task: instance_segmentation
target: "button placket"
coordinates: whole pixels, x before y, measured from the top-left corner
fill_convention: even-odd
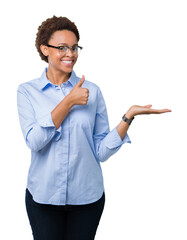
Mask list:
[[[68,115],[66,119],[61,126],[62,128],[63,135],[63,139],[65,139],[67,140],[63,142],[63,147],[58,148],[57,159],[58,165],[59,167],[56,182],[57,185],[60,193],[59,196],[59,201],[62,203],[66,204],[67,198],[68,173],[69,159],[69,122]],[[55,88],[57,90],[56,93],[60,98],[62,100],[69,92],[69,88],[67,83],[63,83],[61,87],[56,85]],[[62,159],[62,155],[63,157],[63,162]]]

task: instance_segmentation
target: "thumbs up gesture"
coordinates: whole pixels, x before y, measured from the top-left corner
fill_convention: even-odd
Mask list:
[[[72,105],[86,105],[88,100],[89,94],[89,90],[86,88],[82,88],[83,82],[84,84],[85,79],[84,74],[81,79],[74,87],[70,92],[69,95],[71,97]]]

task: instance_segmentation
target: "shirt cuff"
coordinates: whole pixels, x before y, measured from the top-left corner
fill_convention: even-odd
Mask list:
[[[125,143],[131,143],[131,141],[127,133],[123,140],[121,140],[121,138],[117,130],[117,127],[116,127],[105,137],[107,138],[106,141],[106,147],[108,147],[110,149],[114,149],[119,147]]]
[[[39,119],[38,120],[38,124],[42,127],[50,127],[54,128],[55,132],[54,139],[56,141],[58,141],[61,137],[61,126],[56,130],[55,130],[55,126],[53,122],[51,113],[48,114],[43,117]]]

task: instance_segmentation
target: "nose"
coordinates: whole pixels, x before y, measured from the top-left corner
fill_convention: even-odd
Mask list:
[[[69,48],[66,53],[66,56],[70,56],[70,57],[74,56],[73,51],[72,53],[72,48]]]

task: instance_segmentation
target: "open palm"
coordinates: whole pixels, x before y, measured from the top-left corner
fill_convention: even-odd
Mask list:
[[[156,109],[150,108],[153,106],[151,105],[140,106],[138,105],[133,105],[128,111],[126,115],[127,116],[130,118],[131,118],[137,115],[148,114],[159,114],[168,112],[172,112],[171,111],[170,109]]]

